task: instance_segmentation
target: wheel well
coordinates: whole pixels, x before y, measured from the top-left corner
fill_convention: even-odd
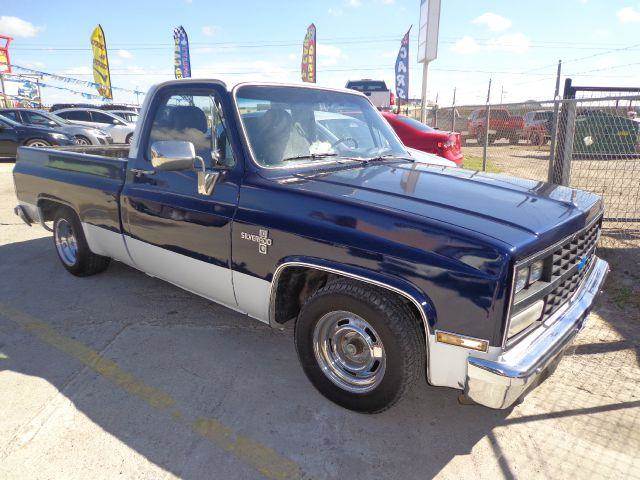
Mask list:
[[[41,218],[42,222],[53,221],[55,216],[56,211],[61,208],[66,208],[74,210],[66,204],[52,200],[46,199],[39,199],[38,202],[38,206],[40,210]]]
[[[274,289],[274,319],[276,323],[283,324],[297,317],[305,301],[319,289],[323,287],[331,280],[337,278],[347,278],[351,281],[361,283],[373,288],[379,289],[386,294],[395,295],[408,305],[417,321],[423,323],[422,316],[413,302],[403,295],[389,289],[362,281],[348,276],[330,272],[317,268],[305,266],[291,266],[284,269],[275,280],[277,283]]]

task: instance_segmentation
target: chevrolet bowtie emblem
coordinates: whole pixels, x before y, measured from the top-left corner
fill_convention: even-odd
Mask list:
[[[266,255],[268,252],[268,247],[272,245],[272,239],[268,237],[269,233],[267,229],[260,229],[258,235],[247,233],[249,232],[241,232],[241,238],[250,241],[258,243],[258,249],[259,253]]]

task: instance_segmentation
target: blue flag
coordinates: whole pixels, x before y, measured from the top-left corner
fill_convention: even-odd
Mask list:
[[[191,77],[190,59],[188,37],[185,29],[181,26],[180,26],[174,30],[174,62],[175,78],[187,78]]]
[[[408,101],[409,97],[409,38],[411,27],[410,28],[405,35],[402,40],[399,52],[396,60],[395,69],[396,95],[397,99],[401,100]]]

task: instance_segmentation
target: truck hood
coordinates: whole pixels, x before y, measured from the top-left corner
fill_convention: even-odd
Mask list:
[[[600,197],[591,193],[566,187],[499,174],[489,174],[456,168],[439,167],[415,163],[386,163],[322,172],[296,174],[302,182],[294,182],[300,188],[397,211],[420,216],[477,232],[511,246],[521,254],[543,248],[569,235],[585,225],[600,213],[602,207]]]

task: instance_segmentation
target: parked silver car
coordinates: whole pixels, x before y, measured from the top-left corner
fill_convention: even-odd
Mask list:
[[[31,125],[42,126],[56,129],[72,137],[77,144],[82,145],[104,145],[113,143],[113,138],[106,132],[98,128],[80,125],[72,123],[67,120],[47,111],[22,108],[8,108],[6,109],[0,109],[0,114],[17,122],[26,125]]]
[[[123,144],[130,144],[133,137],[135,127],[135,123],[130,123],[118,116],[103,110],[88,108],[69,108],[56,111],[56,115],[64,118],[76,124],[85,125],[100,129],[106,131],[113,137],[114,143]]]

